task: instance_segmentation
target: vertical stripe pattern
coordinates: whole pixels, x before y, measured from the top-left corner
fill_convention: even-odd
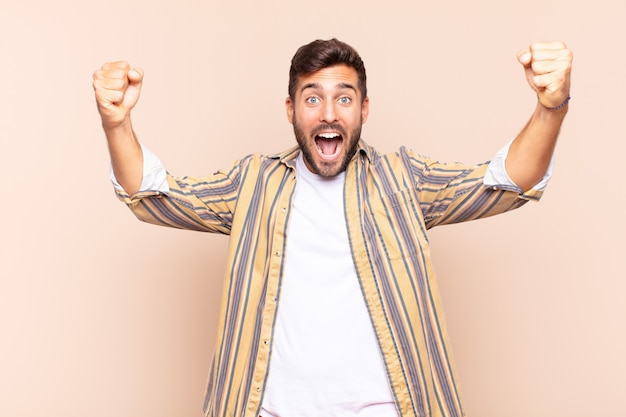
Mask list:
[[[488,164],[473,166],[440,163],[403,148],[394,153],[381,155],[362,141],[359,150],[347,169],[344,197],[346,219],[355,267],[383,356],[396,403],[401,416],[438,417],[460,417],[464,415],[450,355],[440,299],[431,262],[427,231],[430,227],[482,218],[517,208],[529,200],[538,200],[542,193],[534,190],[523,194],[497,187],[487,188],[482,183]],[[168,176],[169,191],[167,195],[146,191],[129,197],[122,190],[118,194],[140,220],[164,226],[231,235],[216,345],[207,385],[204,409],[206,417],[258,416],[269,367],[275,316],[279,301],[284,254],[287,249],[287,226],[295,185],[295,159],[300,149],[294,148],[276,156],[250,155],[233,164],[230,169],[200,178]]]

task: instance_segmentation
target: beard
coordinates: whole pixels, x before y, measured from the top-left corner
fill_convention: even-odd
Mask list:
[[[354,155],[356,154],[361,133],[361,126],[360,124],[348,134],[343,127],[334,124],[317,126],[308,138],[304,131],[300,127],[294,117],[293,125],[294,133],[297,142],[303,154],[304,159],[312,172],[323,177],[333,177],[346,170],[349,163]],[[335,130],[341,133],[344,150],[344,154],[342,160],[337,163],[323,161],[317,162],[315,156],[317,153],[315,138],[316,133],[325,130]]]

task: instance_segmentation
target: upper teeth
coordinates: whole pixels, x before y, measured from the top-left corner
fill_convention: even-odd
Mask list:
[[[319,136],[327,139],[331,139],[339,136],[339,134],[337,133],[320,133]]]

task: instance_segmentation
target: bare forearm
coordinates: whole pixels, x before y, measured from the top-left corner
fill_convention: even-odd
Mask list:
[[[571,69],[573,55],[563,42],[540,42],[532,43],[529,48],[518,53],[518,60],[523,66],[528,83],[537,95],[537,104],[534,112],[530,120],[511,145],[506,162],[506,170],[512,181],[525,191],[537,184],[545,174],[553,154],[561,126],[568,110]]]
[[[143,153],[140,145],[132,128],[130,121],[114,128],[109,128],[105,127],[105,131],[112,165],[115,176],[118,182],[130,196],[139,190],[143,177]]]
[[[546,173],[555,148],[560,129],[568,109],[567,105],[557,110],[549,110],[538,102],[535,111],[527,124],[512,143],[506,161],[506,170],[512,181],[525,191],[537,184]]]
[[[106,135],[113,168],[117,181],[130,196],[139,190],[143,179],[143,153],[134,133],[131,121],[131,111],[137,103],[140,93],[143,77],[143,71],[138,68],[132,69],[127,62],[119,61],[104,64],[101,69],[96,71],[93,76],[93,84],[98,108],[102,121],[102,125]]]

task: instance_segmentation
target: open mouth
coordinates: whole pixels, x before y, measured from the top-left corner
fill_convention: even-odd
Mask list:
[[[331,160],[336,158],[340,154],[342,147],[343,139],[342,135],[336,132],[327,132],[325,133],[321,133],[315,136],[316,147],[321,158],[325,160]]]

